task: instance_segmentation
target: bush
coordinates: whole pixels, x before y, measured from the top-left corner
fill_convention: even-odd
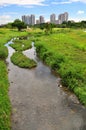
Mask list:
[[[0,59],[6,59],[8,55],[8,51],[6,47],[4,46],[2,47],[0,47]]]

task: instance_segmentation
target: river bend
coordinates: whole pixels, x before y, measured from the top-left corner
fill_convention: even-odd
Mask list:
[[[12,130],[86,130],[86,108],[83,107],[72,93],[64,91],[60,86],[59,88],[59,82],[60,78],[53,75],[48,67],[45,66],[36,56],[36,54],[34,46],[30,49],[26,51],[23,53],[37,61],[37,67],[33,69],[29,70],[30,69],[23,69],[16,66],[11,63],[10,58],[10,57],[14,51],[11,47],[8,46],[9,54],[8,58],[7,59],[9,74],[10,89],[9,92],[10,98],[12,105]]]

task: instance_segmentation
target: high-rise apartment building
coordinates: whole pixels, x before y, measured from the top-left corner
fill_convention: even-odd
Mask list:
[[[60,20],[60,24],[64,22],[65,20],[67,23],[68,19],[68,13],[66,12],[62,14],[61,13],[58,17],[58,20]]]
[[[35,15],[30,15],[32,16],[27,15],[29,16],[24,15],[23,17],[22,15],[22,21],[29,25],[34,25],[35,23]]]
[[[35,15],[31,15],[30,18],[30,25],[34,25],[35,23]]]
[[[42,23],[46,22],[45,21],[43,16],[40,16],[39,18],[39,22]]]
[[[66,12],[64,13],[65,21],[68,21],[68,13]]]
[[[36,21],[36,24],[40,24],[40,22],[38,18]]]
[[[26,16],[28,26],[30,23],[30,16],[28,16],[30,15]]]
[[[26,23],[27,25],[27,18],[24,14],[22,17],[22,21]]]
[[[51,14],[50,17],[50,23],[55,23],[56,19],[56,15],[55,14]]]
[[[62,24],[65,20],[67,23],[68,19],[68,13],[66,12],[62,14],[59,14],[58,19],[56,19],[56,15],[55,14],[51,14],[50,17],[50,23],[58,24]],[[34,25],[35,23],[35,15],[31,14],[30,17],[28,14],[27,16],[25,15],[22,16],[22,21],[26,23],[28,25]],[[41,15],[37,21],[36,19],[36,24],[45,23],[44,17],[42,16]]]

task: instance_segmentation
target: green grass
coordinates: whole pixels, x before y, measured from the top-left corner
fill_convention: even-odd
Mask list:
[[[11,57],[11,61],[16,65],[22,68],[29,68],[29,69],[37,66],[37,63],[33,60],[28,58],[21,52],[15,52]]]
[[[11,130],[11,105],[10,100],[8,95],[9,87],[8,75],[7,68],[5,61],[5,60],[8,55],[8,51],[6,47],[4,45],[10,40],[15,37],[27,36],[28,34],[28,32],[19,32],[16,30],[11,30],[4,28],[0,28],[0,130]]]
[[[6,59],[8,55],[8,51],[6,47],[5,46],[1,46],[0,49],[0,59],[6,60],[4,59]]]
[[[31,40],[17,40],[17,39],[13,41],[14,43],[15,44],[11,44],[9,45],[17,51],[23,51],[31,48]]]
[[[10,121],[10,116],[11,108],[10,101],[8,96],[8,92],[9,84],[8,79],[6,66],[3,60],[2,62],[0,59],[0,130],[10,130],[11,126]]]
[[[29,58],[28,58],[21,52],[23,51],[31,48],[33,46],[31,45],[32,41],[31,38],[27,39],[23,39],[21,36],[21,39],[17,39],[12,42],[14,43],[9,45],[17,51],[17,52],[14,53],[11,58],[11,61],[16,65],[23,68],[29,68],[29,69],[37,66],[37,63],[33,60]]]
[[[36,32],[34,35],[35,37],[34,39],[35,43],[37,50],[36,48],[39,57],[47,64],[57,73],[59,73],[62,79],[62,83],[65,87],[66,86],[77,95],[81,102],[86,105],[86,33],[82,30],[78,30],[62,29],[58,29],[54,31],[54,33],[49,35],[41,34],[38,37],[38,33],[36,36]]]

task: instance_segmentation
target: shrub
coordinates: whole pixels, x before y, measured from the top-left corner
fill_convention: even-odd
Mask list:
[[[2,59],[6,59],[8,55],[8,51],[6,47],[4,46],[2,47],[0,47],[0,58]]]

